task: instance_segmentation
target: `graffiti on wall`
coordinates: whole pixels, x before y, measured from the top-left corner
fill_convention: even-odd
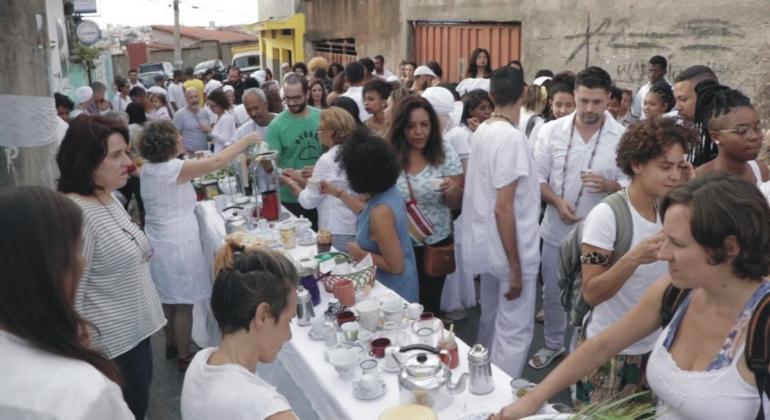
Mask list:
[[[671,54],[677,51],[711,53],[728,51],[732,49],[725,40],[735,40],[745,38],[746,34],[727,21],[720,19],[692,19],[678,22],[669,28],[641,32],[630,30],[631,19],[620,19],[604,18],[597,23],[592,21],[590,14],[587,14],[584,28],[581,32],[564,35],[563,39],[569,43],[570,49],[565,60],[565,65],[579,60],[584,61],[585,66],[589,66],[592,54],[598,55],[608,48],[611,54],[631,50],[643,50]],[[634,75],[646,73],[645,63],[630,63],[624,73]],[[628,81],[637,81],[634,77]]]
[[[615,75],[613,78],[616,82],[625,83],[636,85],[646,81],[648,76],[648,60],[640,60],[638,61],[617,64],[615,68]],[[730,63],[718,63],[710,62],[701,63],[713,69],[717,75],[722,75],[728,74],[732,71]],[[679,74],[679,73],[689,66],[685,65],[679,65],[676,63],[669,63],[666,79],[673,81]]]

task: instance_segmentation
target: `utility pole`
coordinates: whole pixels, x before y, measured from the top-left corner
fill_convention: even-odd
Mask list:
[[[183,64],[181,52],[180,30],[179,19],[179,0],[173,0],[174,20],[174,67],[177,69],[182,69]]]

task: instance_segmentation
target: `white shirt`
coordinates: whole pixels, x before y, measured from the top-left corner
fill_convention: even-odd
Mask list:
[[[372,114],[368,113],[364,108],[363,99],[363,86],[351,86],[345,93],[340,96],[348,97],[354,100],[358,106],[359,110],[359,117],[362,123],[363,122],[371,118]]]
[[[383,69],[383,73],[381,74],[377,73],[375,69],[375,71],[374,75],[382,79],[386,79],[391,76],[393,76],[393,73],[387,69]]]
[[[355,235],[357,217],[340,199],[327,194],[320,194],[305,187],[301,192],[298,198],[299,204],[306,209],[318,208],[318,223],[319,227],[327,230],[335,235]],[[314,167],[312,177],[327,181],[350,193],[351,192],[345,171],[341,168],[337,158],[341,149],[339,145],[335,145],[328,151],[320,156]]]
[[[184,379],[181,397],[181,412],[183,420],[261,420],[281,412],[291,410],[289,403],[274,387],[263,380],[256,374],[239,365],[229,364],[216,366],[208,364],[209,359],[216,349],[212,347],[201,350],[197,353],[189,366]]]
[[[168,87],[168,98],[169,102],[174,103],[179,110],[186,105],[186,101],[184,93],[184,88],[182,83],[178,83],[172,82]]]
[[[39,349],[26,340],[0,329],[0,371],[2,375],[0,382],[0,418],[18,420],[99,420],[103,419],[132,420],[135,419],[123,399],[120,388],[95,368],[86,362],[53,354]]]
[[[469,158],[471,149],[470,144],[470,139],[473,132],[468,127],[463,125],[464,126],[457,126],[450,129],[444,136],[444,141],[452,146],[461,161],[465,161]]]
[[[214,125],[210,134],[210,136],[214,143],[214,154],[222,150],[227,146],[231,144],[231,139],[235,136],[236,130],[235,120],[228,112],[224,112],[218,119]]]
[[[616,164],[616,148],[625,129],[605,111],[605,122],[603,128],[595,133],[589,141],[585,142],[576,129],[569,139],[576,113],[546,123],[538,133],[535,152],[535,158],[540,184],[547,183],[554,193],[561,198],[563,190],[565,199],[574,205],[582,187],[583,192],[576,210],[577,218],[582,219],[608,194],[604,193],[594,193],[583,187],[581,179],[581,172],[588,169],[588,165],[595,147],[596,152],[590,167],[593,173],[600,174],[605,178],[627,184],[627,177]],[[548,204],[541,226],[541,233],[544,241],[557,246],[574,226],[563,222],[557,209]],[[568,159],[566,155],[570,142],[572,144]],[[563,171],[567,159],[567,172]]]
[[[121,111],[125,112],[125,111],[127,107],[131,102],[130,96],[126,96],[126,98],[122,98],[118,93],[113,99],[112,104],[113,110],[117,111]]]
[[[246,110],[244,104],[239,104],[234,107],[232,114],[235,120],[236,126],[240,127],[251,119]]]
[[[488,273],[500,279],[510,275],[510,267],[498,231],[494,212],[497,190],[517,181],[514,205],[517,227],[517,243],[523,278],[537,275],[540,263],[538,221],[540,209],[540,192],[538,179],[531,153],[522,132],[507,122],[496,121],[482,123],[471,137],[471,149],[466,175],[462,209],[463,259],[466,263],[468,274]]]
[[[258,133],[265,142],[266,140],[267,132],[269,124],[265,126],[259,126],[253,119],[249,119],[236,130],[233,136],[230,141],[230,144],[249,134],[254,133]],[[270,114],[275,118],[276,114]]]
[[[638,302],[641,297],[653,283],[667,273],[667,263],[663,261],[658,261],[651,264],[640,265],[613,297],[594,307],[586,332],[588,338],[598,335],[616,322]],[[614,250],[614,243],[616,239],[616,223],[614,214],[610,206],[605,203],[600,203],[593,208],[586,218],[583,227],[582,243],[610,251]],[[633,224],[633,231],[630,249],[646,238],[661,231],[662,225],[658,215],[656,222],[651,222],[640,215],[633,206],[629,203]],[[659,329],[647,337],[623,350],[620,354],[633,355],[643,354],[651,351],[661,329]]]
[[[141,81],[142,80],[137,79],[136,83],[132,83],[130,80],[128,81],[130,88],[129,90],[132,89],[137,86],[142,88],[146,90],[146,88]]]

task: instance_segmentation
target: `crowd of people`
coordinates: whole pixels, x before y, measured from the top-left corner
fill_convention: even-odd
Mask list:
[[[749,418],[762,409],[764,386],[756,380],[741,351],[753,311],[770,290],[765,278],[770,271],[770,168],[758,159],[764,136],[756,109],[743,92],[722,84],[710,67],[693,65],[668,82],[668,61],[659,55],[649,59],[649,82],[634,92],[616,87],[607,71],[594,65],[578,72],[539,70],[529,84],[517,59],[493,70],[490,52],[480,48],[472,52],[464,78],[458,83],[444,80],[440,62],[403,62],[391,73],[381,55],[340,65],[317,56],[307,63],[284,64],[279,82],[267,68],[245,76],[234,66],[225,79],[209,71],[197,78],[190,67],[145,87],[134,70],[114,80],[115,97],[108,101],[101,81],[76,89],[75,100],[56,94],[57,114],[70,125],[58,151],[58,192],[29,187],[0,190],[1,260],[9,275],[0,285],[0,352],[17,356],[0,360],[5,377],[0,394],[14,396],[13,410],[53,415],[64,410],[78,418],[145,418],[153,369],[149,337],[164,328],[167,356],[185,375],[181,404],[183,418],[295,418],[288,400],[256,374],[256,364],[271,362],[290,335],[289,324],[296,308],[297,272],[285,255],[262,249],[225,249],[228,263],[219,273],[209,274],[198,235],[192,180],[226,166],[251,145],[261,143],[278,153],[283,207],[331,234],[333,246],[359,261],[370,254],[377,268],[377,279],[403,297],[452,322],[464,318],[465,310],[480,303],[478,342],[489,348],[492,361],[511,377],[520,378],[525,365],[541,370],[570,353],[547,378],[496,416],[505,420],[531,415],[558,392],[571,386],[577,407],[652,389],[661,419]],[[196,351],[191,341],[193,303],[208,300],[222,334],[220,346]],[[566,311],[563,297],[565,248],[575,237],[581,286],[576,293],[586,312]],[[671,287],[690,291],[668,320],[662,316]],[[544,322],[544,345],[528,359],[536,318]],[[543,312],[535,315],[537,281],[542,281]],[[31,375],[43,363],[56,379]],[[136,222],[126,210],[133,199],[139,209]],[[435,258],[454,260],[453,270]],[[38,398],[43,382],[48,396]],[[204,151],[202,159],[185,158]]]

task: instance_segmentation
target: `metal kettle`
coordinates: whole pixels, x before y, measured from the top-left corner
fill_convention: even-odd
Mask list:
[[[469,373],[463,373],[456,383],[451,383],[451,371],[441,360],[441,356],[449,358],[449,351],[441,350],[431,346],[418,344],[400,347],[399,354],[415,351],[415,355],[410,355],[403,363],[395,352],[391,354],[400,366],[400,372],[398,376],[401,404],[418,404],[432,408],[437,412],[451,405],[454,395],[464,391]]]
[[[230,234],[237,231],[246,232],[248,231],[247,223],[248,223],[247,219],[237,211],[230,212],[229,214],[225,213],[227,210],[234,209],[243,210],[243,208],[239,206],[233,206],[223,209],[223,216],[225,220],[225,228],[226,234]]]

